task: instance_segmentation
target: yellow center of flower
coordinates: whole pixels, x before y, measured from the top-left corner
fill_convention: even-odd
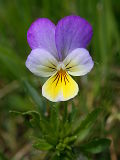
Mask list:
[[[57,84],[56,85],[57,87],[58,83],[59,82],[64,83],[66,86],[66,83],[69,83],[68,76],[67,72],[65,70],[61,69],[56,73],[54,80],[52,81]]]
[[[58,72],[53,75],[53,76],[49,78],[43,86],[43,92],[42,92],[44,96],[48,98],[49,100],[54,101],[54,102],[67,100],[75,96],[76,94],[77,96],[78,90],[78,86],[77,84],[67,72],[61,67],[58,71]]]

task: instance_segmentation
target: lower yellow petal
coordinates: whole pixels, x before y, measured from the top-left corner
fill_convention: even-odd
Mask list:
[[[68,73],[62,70],[59,71],[54,75],[48,79],[45,83],[42,88],[42,92],[43,96],[50,100],[51,101],[55,102],[60,101],[65,101],[70,99],[76,96],[78,92],[79,89],[77,84]]]

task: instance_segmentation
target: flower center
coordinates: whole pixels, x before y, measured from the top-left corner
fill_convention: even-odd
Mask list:
[[[58,72],[59,75],[64,76],[66,75],[66,71],[62,69],[61,68]]]
[[[64,82],[65,86],[68,82],[69,84],[69,79],[66,71],[62,69],[60,69],[56,74],[54,77],[54,79],[52,83],[55,82],[56,83],[56,87],[57,85],[62,83],[63,84]]]
[[[57,69],[58,71],[63,70],[64,71],[65,70],[65,66],[62,62],[58,62]]]

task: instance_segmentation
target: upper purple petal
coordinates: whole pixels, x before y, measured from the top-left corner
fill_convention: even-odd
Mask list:
[[[92,27],[86,20],[78,16],[67,16],[59,21],[56,27],[55,36],[56,45],[59,56],[62,61],[72,50],[73,50],[77,48],[86,48],[90,41],[92,37],[93,32]]]
[[[51,53],[51,54],[55,56],[54,57],[58,58],[57,55],[57,53],[55,41],[55,28],[56,28],[55,26],[49,19],[45,18],[40,18],[38,19],[34,22],[32,24],[29,29],[27,33],[27,40],[31,49],[41,48],[46,50]]]

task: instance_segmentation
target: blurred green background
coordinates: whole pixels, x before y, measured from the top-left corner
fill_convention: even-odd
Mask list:
[[[86,114],[94,108],[101,106],[105,109],[104,117],[100,117],[99,125],[100,129],[99,135],[110,137],[113,143],[110,148],[110,156],[112,160],[120,159],[120,0],[0,0],[0,150],[1,160],[13,159],[14,160],[39,160],[39,156],[44,156],[42,153],[35,150],[31,147],[31,143],[28,135],[33,131],[24,125],[22,117],[14,117],[8,112],[11,110],[23,111],[32,110],[41,110],[46,112],[46,109],[51,105],[46,99],[41,96],[41,88],[46,79],[40,78],[35,76],[26,69],[25,64],[26,59],[30,51],[30,49],[27,43],[27,31],[33,21],[40,17],[46,17],[52,20],[56,24],[62,17],[73,14],[79,15],[87,20],[92,24],[94,33],[93,36],[92,41],[88,48],[95,63],[94,68],[87,76],[75,78],[80,88],[79,94],[75,99],[68,102],[70,106],[72,101],[78,109],[81,116]]]

